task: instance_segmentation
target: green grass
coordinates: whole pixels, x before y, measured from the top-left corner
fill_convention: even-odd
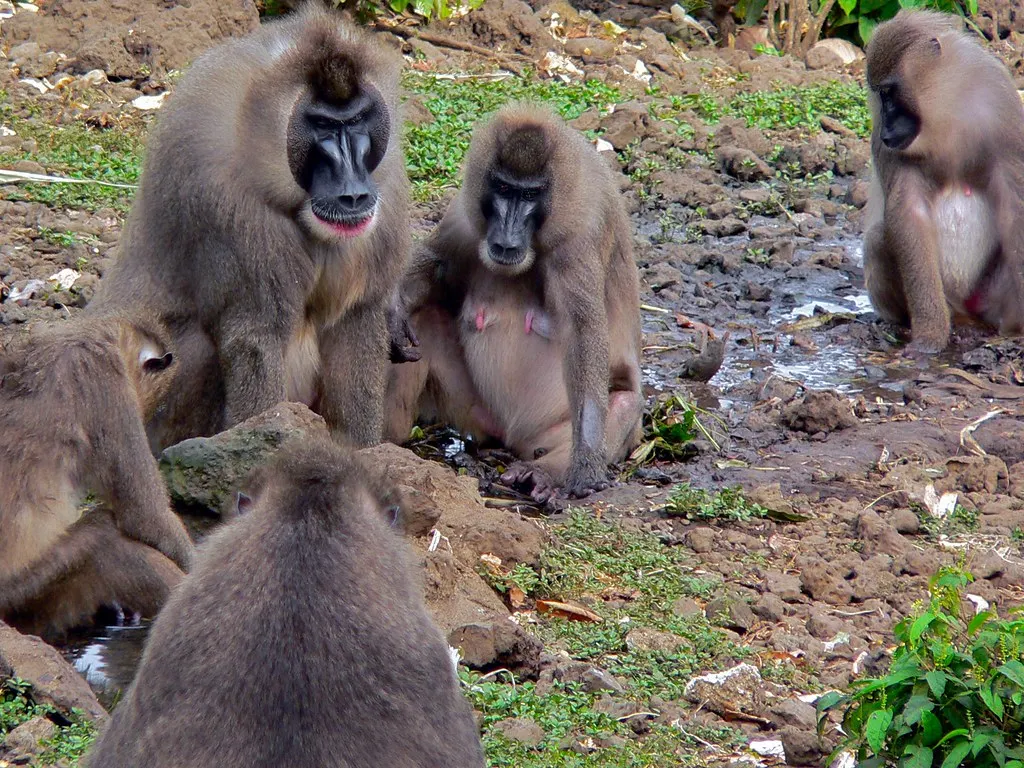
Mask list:
[[[74,767],[96,737],[96,727],[77,711],[71,711],[69,725],[67,720],[54,706],[34,703],[31,696],[31,685],[21,680],[8,678],[0,681],[0,743],[8,732],[25,722],[37,717],[47,717],[58,723],[58,729],[54,737],[47,742],[39,764],[50,765],[62,761]]]
[[[574,119],[591,107],[604,108],[623,99],[618,89],[596,81],[566,84],[556,81],[538,81],[528,77],[511,77],[501,80],[474,79],[448,80],[408,71],[403,78],[403,85],[407,93],[419,96],[434,118],[433,122],[421,126],[407,125],[405,134],[407,166],[417,200],[435,199],[444,188],[456,184],[461,163],[474,128],[478,123],[507,102],[519,100],[531,100],[547,103],[566,119]]]
[[[749,127],[765,130],[799,129],[814,132],[821,130],[820,121],[823,116],[832,117],[863,138],[870,134],[870,114],[863,88],[857,84],[829,83],[810,86],[789,86],[770,91],[738,92],[724,101],[706,90],[698,93],[672,96],[667,107],[655,110],[659,118],[680,124],[677,113],[689,109],[711,125],[726,117],[742,118]]]
[[[116,129],[101,130],[78,124],[56,126],[34,121],[11,120],[12,127],[22,139],[34,139],[38,145],[37,151],[30,153],[19,149],[0,151],[0,164],[7,167],[19,160],[33,160],[41,164],[52,174],[124,184],[137,184],[142,156],[142,136],[140,131]],[[54,208],[84,209],[94,211],[107,206],[122,212],[127,211],[134,194],[133,190],[86,184],[16,184],[8,199],[40,202]]]
[[[745,522],[755,518],[765,518],[770,516],[767,509],[746,499],[739,488],[726,488],[714,494],[701,489],[692,488],[687,482],[675,487],[666,502],[665,511],[671,515],[706,521],[722,521]]]

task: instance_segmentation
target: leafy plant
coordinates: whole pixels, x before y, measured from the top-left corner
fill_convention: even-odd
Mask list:
[[[830,17],[827,27],[829,35],[846,37],[862,46],[866,45],[876,25],[891,18],[904,8],[926,8],[962,16],[975,15],[978,11],[977,0],[837,0],[836,12]]]
[[[771,514],[768,509],[758,504],[751,502],[744,497],[740,488],[726,488],[716,493],[694,488],[686,482],[675,487],[666,501],[665,510],[667,514],[700,520],[719,520],[743,522],[756,518],[767,518]]]
[[[6,734],[23,723],[37,717],[48,717],[60,725],[53,737],[45,742],[40,764],[51,765],[60,761],[72,765],[82,756],[96,737],[96,727],[78,710],[73,710],[69,719],[62,715],[53,705],[36,703],[32,698],[32,687],[30,683],[16,678],[0,679],[0,743]]]
[[[840,748],[853,748],[863,768],[897,765],[903,768],[955,768],[964,765],[976,768],[1024,768],[1024,618],[1001,618],[989,609],[971,617],[964,609],[963,590],[973,577],[960,567],[941,568],[929,583],[930,598],[926,607],[895,625],[894,633],[897,644],[889,672],[884,677],[857,681],[851,694],[828,693],[817,702],[819,729],[830,709],[843,709],[843,729],[848,736]]]
[[[681,395],[673,394],[655,404],[652,409],[644,414],[644,439],[631,455],[629,459],[639,465],[656,458],[669,460],[687,457],[692,454],[692,448],[686,444],[694,439],[699,432],[710,436],[698,420],[696,406],[686,401]]]

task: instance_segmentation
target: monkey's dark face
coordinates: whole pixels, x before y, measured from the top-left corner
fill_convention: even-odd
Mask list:
[[[880,137],[884,145],[890,149],[898,151],[906,150],[913,142],[920,132],[921,126],[920,118],[901,96],[897,78],[891,78],[881,82],[875,91],[879,104]]]
[[[297,104],[289,128],[289,162],[297,182],[310,196],[300,215],[311,232],[322,239],[332,240],[365,235],[374,225],[379,201],[379,190],[371,175],[383,159],[389,140],[389,127],[386,110],[376,94],[360,93],[342,105],[307,99]]]
[[[487,184],[481,203],[481,210],[487,226],[486,236],[480,248],[480,258],[487,267],[502,274],[515,275],[525,272],[532,266],[535,256],[533,245],[533,236],[542,226],[548,205],[549,191],[549,180],[545,177],[518,178],[496,168],[489,174]]]

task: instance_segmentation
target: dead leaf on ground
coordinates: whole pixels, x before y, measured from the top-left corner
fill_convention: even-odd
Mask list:
[[[536,609],[538,613],[546,614],[570,620],[593,622],[602,622],[603,618],[599,615],[581,606],[563,602],[546,600],[538,600],[536,604]]]

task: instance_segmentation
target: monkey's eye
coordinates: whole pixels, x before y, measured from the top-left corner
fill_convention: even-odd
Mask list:
[[[504,183],[500,183],[497,188],[497,192],[500,196],[504,197],[508,197],[511,193],[511,189],[510,185]]]
[[[533,201],[537,200],[540,194],[540,190],[531,189],[527,189],[522,192],[522,199],[526,201]]]
[[[878,90],[879,96],[888,99],[892,97],[894,92],[893,86],[889,85],[882,85]]]

